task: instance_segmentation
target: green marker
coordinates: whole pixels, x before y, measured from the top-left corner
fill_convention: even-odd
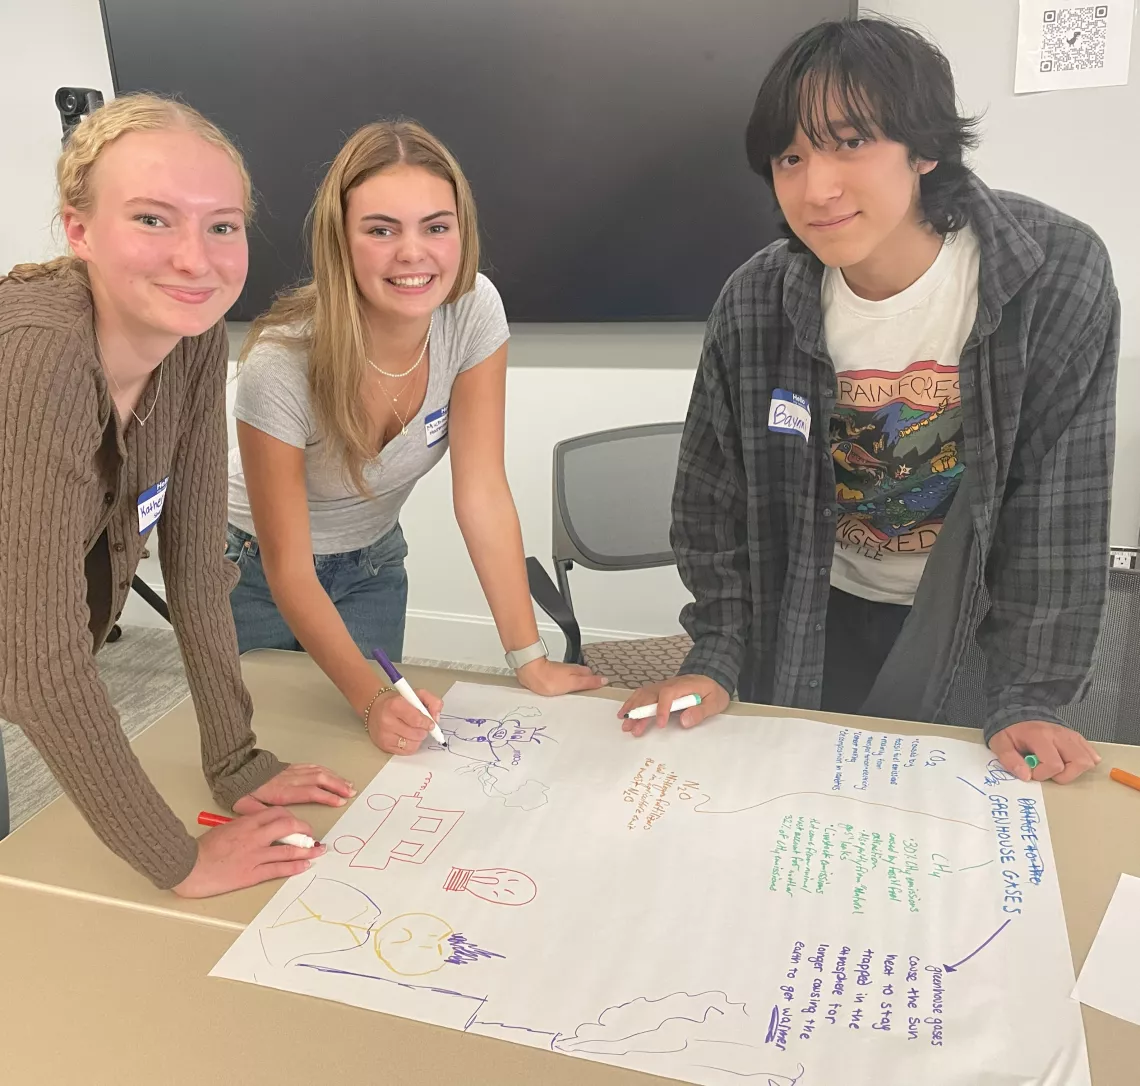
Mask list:
[[[1026,764],[1031,770],[1035,768],[1039,765],[1039,760],[1034,754],[1029,754],[1024,757]]]

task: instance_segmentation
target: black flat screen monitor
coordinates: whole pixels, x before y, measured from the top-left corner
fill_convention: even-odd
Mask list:
[[[377,118],[403,116],[422,122],[449,146],[471,178],[484,237],[482,267],[498,286],[512,322],[703,321],[728,274],[779,233],[771,196],[746,164],[742,136],[759,84],[778,52],[794,35],[821,20],[851,15],[851,0],[671,0],[191,0],[102,0],[116,91],[151,90],[180,95],[234,136],[247,158],[258,196],[247,285],[231,317],[248,320],[266,308],[274,293],[306,276],[303,221],[321,176],[349,132]]]

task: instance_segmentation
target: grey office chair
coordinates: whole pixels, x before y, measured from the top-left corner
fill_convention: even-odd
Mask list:
[[[566,639],[565,661],[585,664],[617,685],[633,687],[674,676],[692,644],[686,635],[583,644],[567,577],[574,564],[601,571],[623,571],[675,564],[670,544],[671,502],[683,423],[664,423],[621,428],[584,435],[557,443],[553,453],[553,561],[556,585],[537,558],[527,557],[528,578],[533,599],[560,628]]]
[[[1083,699],[1061,709],[1059,714],[1064,721],[1092,741],[1140,744],[1140,667],[1137,662],[1140,651],[1140,563],[1135,550],[1115,548],[1113,553],[1131,561],[1137,568],[1110,568],[1106,608],[1087,691]],[[944,723],[980,728],[984,717],[984,688],[986,661],[977,644],[972,641],[966,664],[953,685]]]

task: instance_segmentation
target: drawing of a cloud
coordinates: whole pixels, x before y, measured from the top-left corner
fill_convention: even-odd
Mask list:
[[[547,787],[540,782],[531,779],[512,792],[503,795],[504,805],[509,808],[516,807],[529,811],[538,808],[547,802]]]
[[[804,1075],[804,1066],[763,1045],[762,1023],[750,1017],[745,1004],[731,1001],[723,991],[707,991],[695,994],[679,991],[654,1000],[642,997],[604,1009],[594,1022],[580,1024],[572,1035],[557,1037],[552,1047],[561,1052],[616,1057],[638,1054],[644,1058],[638,1062],[643,1069],[674,1076],[679,1065],[725,1073],[731,1082],[743,1078],[764,1086],[797,1086]]]
[[[680,1051],[696,1039],[751,1036],[755,1031],[755,1024],[750,1021],[744,1004],[731,1002],[724,992],[709,991],[697,994],[675,993],[653,1000],[641,997],[617,1006],[607,1007],[595,1021],[580,1025],[572,1036],[560,1038],[555,1046],[560,1050],[605,1055],[624,1055],[630,1053],[663,1053]]]

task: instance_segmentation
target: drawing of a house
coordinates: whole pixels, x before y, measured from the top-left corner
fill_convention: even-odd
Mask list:
[[[379,826],[360,846],[349,863],[350,867],[384,870],[391,860],[420,864],[425,862],[462,817],[463,812],[437,809],[421,806],[420,797],[404,795],[398,798],[388,810]],[[338,846],[336,851],[343,852],[351,851]]]

